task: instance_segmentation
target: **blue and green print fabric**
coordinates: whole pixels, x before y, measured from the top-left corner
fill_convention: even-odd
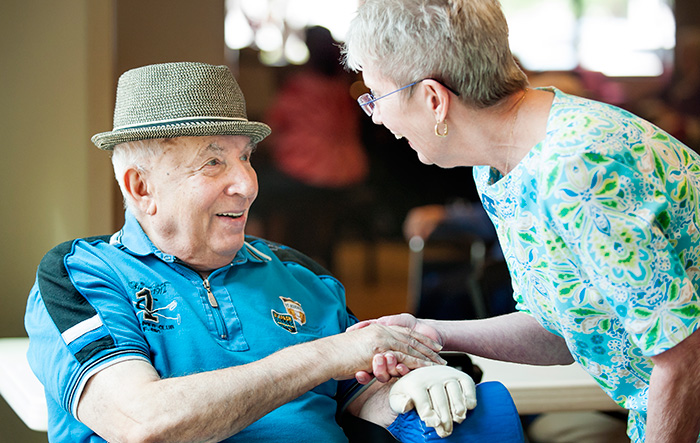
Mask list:
[[[653,364],[650,358],[671,348],[699,329],[700,321],[700,157],[664,131],[628,112],[611,105],[569,95],[550,87],[555,95],[547,125],[547,136],[505,177],[490,166],[474,167],[474,176],[482,202],[495,225],[510,270],[517,307],[535,317],[547,329],[565,339],[575,360],[591,375],[614,401],[630,411],[628,433],[633,442],[643,442],[649,382]]]

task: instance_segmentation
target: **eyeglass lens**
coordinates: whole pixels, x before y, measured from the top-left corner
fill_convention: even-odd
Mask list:
[[[365,93],[360,96],[357,100],[360,106],[368,116],[372,116],[375,107],[374,98],[371,93]]]

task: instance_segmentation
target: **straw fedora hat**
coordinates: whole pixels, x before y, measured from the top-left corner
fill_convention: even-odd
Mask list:
[[[118,82],[113,124],[113,131],[95,134],[91,140],[99,149],[112,150],[116,144],[138,140],[187,136],[233,135],[249,136],[255,144],[271,133],[270,127],[263,123],[248,121],[244,96],[228,67],[190,62],[179,62],[144,66],[127,71],[121,76]]]

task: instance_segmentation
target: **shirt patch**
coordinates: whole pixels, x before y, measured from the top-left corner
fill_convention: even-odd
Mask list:
[[[178,305],[177,301],[173,300],[165,306],[159,306],[159,298],[154,296],[154,293],[162,295],[165,293],[165,284],[161,284],[154,288],[144,287],[133,287],[138,290],[135,295],[136,300],[135,303],[137,311],[137,315],[142,319],[141,324],[143,331],[148,330],[154,332],[158,332],[175,329],[174,323],[181,324],[181,318],[180,314],[174,312]]]
[[[274,310],[271,310],[271,314],[274,322],[279,326],[291,333],[294,334],[298,333],[297,324],[298,323],[300,327],[306,323],[306,315],[300,303],[285,297],[278,297],[282,300],[286,313],[280,313]]]

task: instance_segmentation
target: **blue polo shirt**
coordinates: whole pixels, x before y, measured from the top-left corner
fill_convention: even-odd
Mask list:
[[[49,412],[49,441],[104,441],[75,418],[78,401],[88,378],[106,367],[124,360],[139,359],[150,362],[163,379],[250,363],[289,346],[342,332],[357,320],[346,308],[343,286],[316,263],[294,250],[251,236],[230,264],[214,271],[206,280],[175,257],[158,250],[147,237],[134,217],[127,210],[125,226],[114,235],[73,240],[55,247],[41,261],[28,302],[25,323],[30,339],[28,356],[31,367],[45,387]],[[347,441],[336,421],[338,383],[331,380],[266,415],[227,441]]]

